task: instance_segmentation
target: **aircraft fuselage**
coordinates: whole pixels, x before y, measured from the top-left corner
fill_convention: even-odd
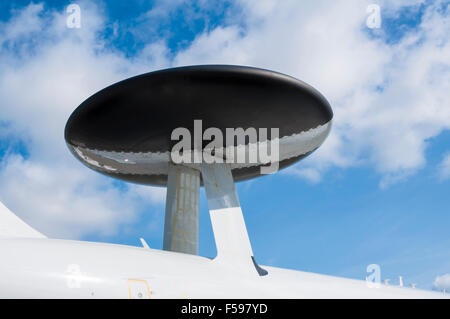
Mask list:
[[[204,257],[145,248],[110,244],[51,239],[24,239],[0,239],[0,298],[441,298],[442,294],[420,290],[390,286],[369,287],[365,281],[340,278],[263,266],[269,273],[265,276],[259,276],[256,271],[254,274],[242,273],[234,266]]]

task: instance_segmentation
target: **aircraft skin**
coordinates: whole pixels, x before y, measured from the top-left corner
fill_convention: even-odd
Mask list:
[[[0,272],[0,298],[203,298],[443,298],[447,297],[440,293],[410,288],[380,285],[371,287],[366,281],[340,278],[272,267],[260,266],[269,273],[261,277],[256,270],[228,259],[218,257],[211,259],[205,257],[141,247],[67,240],[49,239],[27,225],[0,203]]]

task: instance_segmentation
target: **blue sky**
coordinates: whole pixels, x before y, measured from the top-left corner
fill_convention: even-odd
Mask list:
[[[133,75],[171,66],[214,63],[241,64],[267,68],[289,74],[312,84],[328,98],[335,113],[333,132],[319,151],[305,161],[277,174],[238,184],[238,192],[256,258],[261,264],[362,279],[369,264],[380,264],[383,278],[397,285],[399,274],[404,277],[405,284],[417,283],[420,288],[431,290],[435,277],[450,273],[450,162],[449,158],[450,132],[450,44],[449,9],[447,1],[380,1],[382,29],[368,29],[365,23],[369,1],[350,1],[284,2],[241,0],[212,4],[205,1],[80,1],[82,29],[67,29],[65,8],[72,2],[56,1],[36,2],[30,6],[29,1],[9,1],[0,3],[0,155],[0,200],[37,229],[56,237],[139,245],[139,237],[144,237],[152,247],[162,248],[164,190],[121,183],[90,171],[72,158],[64,144],[62,129],[69,114],[87,97],[107,85]],[[200,255],[215,256],[215,248],[205,197],[202,190],[200,220]]]

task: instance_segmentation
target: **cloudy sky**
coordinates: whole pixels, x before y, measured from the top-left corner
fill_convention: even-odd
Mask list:
[[[108,85],[131,76],[167,67],[197,64],[237,64],[271,69],[296,77],[314,86],[328,98],[335,114],[332,132],[322,148],[306,160],[277,174],[238,184],[238,191],[256,258],[262,264],[362,279],[369,264],[380,264],[382,278],[396,285],[401,274],[406,284],[416,283],[420,289],[440,289],[450,286],[450,47],[450,9],[448,1],[436,0],[369,0],[305,1],[239,0],[222,2],[177,0],[89,1],[76,1],[81,10],[81,28],[68,28],[68,1],[2,1],[0,7],[0,200],[29,224],[51,237],[89,240],[138,245],[138,237],[144,237],[153,248],[162,247],[165,189],[122,183],[89,170],[71,156],[64,142],[63,131],[67,118],[83,100]],[[215,256],[215,249],[205,198],[202,191],[200,226],[200,255]],[[373,28],[367,7],[374,3],[381,7],[381,28]]]

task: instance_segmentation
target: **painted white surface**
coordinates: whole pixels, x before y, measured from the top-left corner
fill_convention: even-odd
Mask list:
[[[0,298],[128,298],[139,295],[139,291],[129,291],[129,280],[135,280],[132,287],[142,290],[147,283],[149,288],[150,298],[444,298],[444,294],[413,289],[382,285],[378,288],[370,288],[365,281],[353,280],[263,266],[270,273],[265,276],[249,276],[233,269],[230,265],[226,267],[210,259],[198,256],[137,247],[108,244],[49,239],[27,239],[0,239]]]
[[[46,237],[28,225],[24,222],[18,217],[9,210],[4,204],[0,202],[0,238],[22,237],[31,238],[44,238]]]

